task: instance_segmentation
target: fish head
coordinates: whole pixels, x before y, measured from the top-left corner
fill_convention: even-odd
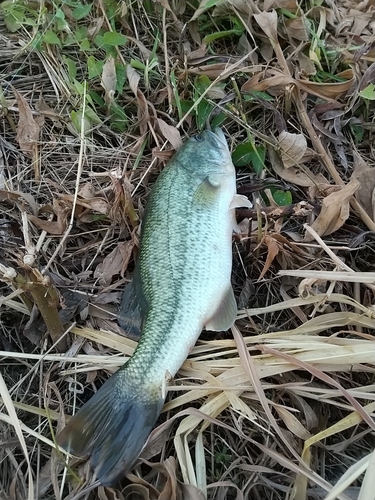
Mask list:
[[[193,173],[203,177],[211,174],[220,175],[228,175],[233,176],[235,172],[230,153],[227,141],[223,132],[219,127],[213,130],[205,130],[200,134],[192,136],[185,142],[176,155],[177,162]]]

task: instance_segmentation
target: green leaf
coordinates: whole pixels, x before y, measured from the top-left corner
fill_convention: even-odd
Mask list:
[[[82,40],[79,45],[81,50],[82,51],[86,51],[90,50],[91,46],[90,41],[86,38]]]
[[[221,0],[208,0],[200,7],[205,7],[203,8],[208,9],[217,5]]]
[[[111,117],[110,124],[111,129],[116,130],[120,132],[122,132],[126,131],[128,124],[128,118],[122,107],[115,103],[114,102],[110,108],[110,111],[112,115]]]
[[[11,0],[4,0],[0,5],[0,12],[4,17],[4,21],[7,28],[10,32],[14,33],[21,28],[25,20],[25,6],[19,3],[15,3]]]
[[[362,143],[364,135],[364,130],[362,126],[353,124],[352,123],[351,128],[352,132],[355,138],[355,142],[357,146],[358,145]]]
[[[232,156],[232,160],[235,166],[238,167],[247,166],[245,165],[251,164],[254,170],[258,176],[262,172],[264,168],[265,150],[264,146],[255,147],[251,141],[247,141],[238,145],[233,152]]]
[[[74,38],[76,42],[76,43],[80,43],[82,40],[87,39],[88,35],[88,28],[85,26],[80,26],[74,33]]]
[[[241,30],[234,28],[234,29],[217,32],[211,33],[210,34],[205,36],[203,40],[204,43],[209,44],[209,43],[222,38],[234,35],[236,36],[240,36],[244,33],[244,28]]]
[[[227,117],[226,113],[222,111],[216,115],[212,120],[211,123],[211,127],[214,128],[219,127],[223,124]]]
[[[244,93],[243,98],[246,101],[255,101],[259,99],[257,98],[260,98],[266,101],[274,101],[274,97],[265,92],[259,91],[252,91]]]
[[[182,106],[181,101],[178,90],[178,86],[174,70],[172,70],[170,74],[170,79],[173,90],[174,99],[178,114],[179,120],[181,120],[183,116]]]
[[[58,37],[54,32],[50,30],[46,30],[46,31],[43,35],[43,41],[46,43],[50,45],[57,45],[61,47],[61,43],[59,38]]]
[[[65,56],[63,56],[64,63],[67,65],[68,71],[68,75],[70,79],[71,83],[72,82],[76,79],[77,73],[76,62],[71,59]]]
[[[206,99],[202,99],[196,108],[196,121],[198,130],[202,130],[205,126],[208,118],[210,114],[214,107],[213,105],[209,103]],[[195,84],[194,101],[197,101],[199,98],[206,90],[211,84],[211,80],[205,75],[200,75],[195,80]]]
[[[92,90],[90,90],[88,96],[89,94],[90,99],[93,104],[95,103],[99,106],[101,107],[105,105],[105,102],[103,98],[96,92]]]
[[[88,78],[88,79],[92,79],[100,75],[101,75],[104,62],[102,61],[97,61],[94,56],[90,55],[92,56],[88,56],[87,60]]]
[[[69,27],[68,24],[65,19],[65,15],[63,11],[61,9],[57,9],[55,15],[56,29],[57,31],[61,31],[65,30],[69,31]]]
[[[361,91],[359,91],[359,95],[363,98],[369,100],[375,100],[375,85],[372,83],[370,83],[366,88]]]
[[[104,45],[116,46],[125,45],[127,42],[127,37],[119,33],[115,32],[105,32],[102,39]]]
[[[210,104],[206,99],[202,99],[202,100],[198,105],[196,109],[196,121],[198,130],[203,130],[206,126],[207,121],[213,109],[214,109],[214,105]]]
[[[115,63],[117,81],[116,86],[116,90],[120,95],[123,91],[124,85],[127,80],[126,71],[126,67],[121,63]]]
[[[82,110],[74,111],[75,110],[71,111],[70,116],[72,123],[79,134],[81,132],[82,118]],[[91,128],[91,123],[89,119],[85,116],[83,123],[84,128],[84,132],[86,135],[87,131]]]
[[[292,203],[292,195],[290,191],[275,190],[272,193],[273,198],[276,203],[280,206],[284,206],[291,205]]]
[[[254,148],[252,142],[243,142],[245,143],[238,144],[232,154],[232,160],[235,166],[238,167],[246,166],[250,163],[254,153]]]
[[[79,3],[76,8],[73,9],[72,13],[72,17],[77,20],[80,20],[84,18],[90,13],[92,6],[92,4],[84,5],[80,3]]]
[[[85,118],[87,117],[91,122],[97,124],[101,124],[102,122],[102,121],[96,113],[88,106],[86,106],[85,111]],[[87,97],[89,97],[88,95]]]
[[[199,75],[195,80],[195,86],[196,90],[200,97],[201,94],[202,95],[211,84],[212,83],[210,79],[205,75]],[[195,97],[195,99],[196,101],[197,97]]]

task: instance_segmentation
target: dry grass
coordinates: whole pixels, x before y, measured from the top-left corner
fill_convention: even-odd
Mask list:
[[[113,1],[75,2],[5,2],[0,18],[0,315],[0,405],[0,498],[9,499],[147,499],[374,500],[375,330],[373,244],[375,175],[373,170],[374,56],[370,2],[272,0],[263,2],[238,0],[210,2],[151,1],[118,2]],[[233,284],[239,305],[237,321],[230,334],[204,333],[171,386],[165,408],[137,466],[115,490],[96,486],[88,491],[92,475],[86,463],[72,460],[66,469],[53,441],[64,422],[133,352],[136,344],[116,324],[116,310],[125,283],[131,278],[138,241],[136,232],[153,181],[182,138],[215,121],[222,121],[237,167],[239,192],[251,196],[255,210],[239,211],[241,234],[235,234]]]

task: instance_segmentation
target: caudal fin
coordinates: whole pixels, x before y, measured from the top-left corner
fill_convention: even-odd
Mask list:
[[[150,391],[144,388],[137,391],[135,387],[126,382],[126,366],[114,374],[100,389],[70,420],[66,426],[57,437],[57,443],[72,455],[80,457],[90,457],[90,462],[97,479],[104,485],[111,485],[117,482],[132,466],[138,457],[161,411],[164,401],[161,391]]]

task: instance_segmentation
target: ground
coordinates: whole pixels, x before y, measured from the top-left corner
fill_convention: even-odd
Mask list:
[[[0,5],[0,396],[0,497],[6,499],[74,499],[93,477],[86,461],[71,460],[65,469],[63,455],[55,450],[54,437],[68,419],[133,352],[136,342],[117,325],[116,312],[125,285],[131,278],[138,247],[138,229],[152,183],[184,139],[208,126],[224,128],[237,172],[238,191],[251,199],[254,208],[237,210],[240,231],[234,235],[233,285],[239,308],[236,323],[230,332],[204,333],[170,387],[168,401],[140,461],[117,488],[94,487],[84,498],[94,499],[327,499],[373,500],[375,488],[374,462],[375,358],[374,190],[373,125],[375,94],[375,1],[338,0],[137,0],[51,1],[4,0]]]

